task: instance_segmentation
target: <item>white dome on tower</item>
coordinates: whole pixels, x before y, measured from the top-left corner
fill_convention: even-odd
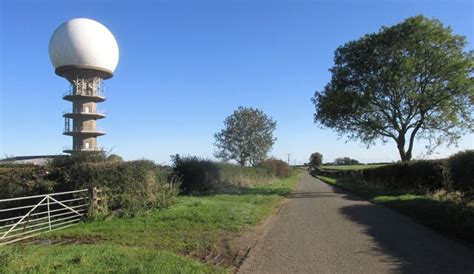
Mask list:
[[[117,43],[113,35],[105,26],[98,22],[90,19],[82,18],[76,18],[65,22],[58,27],[53,34],[50,40],[49,49],[49,54],[51,62],[56,69],[65,66],[75,66],[96,68],[113,73],[118,63],[119,57],[119,51]]]

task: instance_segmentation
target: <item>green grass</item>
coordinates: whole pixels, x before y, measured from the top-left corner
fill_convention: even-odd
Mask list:
[[[338,179],[322,176],[316,176],[321,180],[329,184],[337,186],[347,190],[374,203],[383,205],[413,218],[418,222],[424,225],[432,228],[447,235],[461,239],[474,244],[474,206],[466,205],[460,203],[452,199],[427,195],[420,195],[399,191],[393,191],[370,185],[357,182],[353,180],[343,179]]]
[[[225,268],[208,265],[184,255],[211,251],[216,243],[219,235],[225,232],[241,232],[260,222],[274,211],[279,203],[295,186],[301,173],[285,179],[279,179],[272,183],[244,189],[238,193],[191,197],[187,196],[180,196],[175,204],[164,210],[143,213],[137,217],[126,219],[113,219],[109,221],[95,221],[83,223],[68,229],[58,231],[42,236],[48,238],[72,238],[79,241],[86,240],[89,244],[42,246],[26,245],[14,245],[6,247],[0,252],[0,273],[25,272],[82,272],[86,273],[108,270],[113,272],[184,273],[218,273],[227,272]]]
[[[0,266],[3,273],[101,273],[105,272],[114,273],[222,273],[226,270],[216,267],[207,266],[192,259],[183,257],[170,252],[156,249],[118,245],[104,244],[95,244],[93,245],[67,245],[50,247],[46,246],[13,247],[0,251]]]
[[[376,164],[372,165],[325,165],[321,166],[322,169],[333,170],[357,170],[373,168],[379,167],[386,166],[386,164]]]

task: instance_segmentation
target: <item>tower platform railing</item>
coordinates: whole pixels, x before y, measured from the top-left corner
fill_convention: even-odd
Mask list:
[[[78,127],[69,126],[65,126],[64,131],[64,133],[87,133],[91,132],[106,133],[104,132],[106,131],[101,128],[95,127],[97,128],[89,128],[77,126]]]
[[[82,91],[78,91],[70,90],[63,93],[63,97],[72,96],[81,96],[98,97],[105,98],[105,92],[101,91],[88,91],[90,90]]]
[[[105,116],[107,115],[107,111],[101,110],[92,111],[82,108],[78,110],[68,111],[63,111],[63,115],[66,114],[91,114]]]
[[[93,152],[102,152],[106,151],[106,148],[104,147],[87,147],[83,145],[79,146],[63,146],[63,152],[69,153],[74,151]]]

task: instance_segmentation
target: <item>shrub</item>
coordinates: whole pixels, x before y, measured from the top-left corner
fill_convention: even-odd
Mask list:
[[[270,183],[274,178],[275,174],[265,168],[261,167],[247,167],[226,163],[218,163],[221,178],[222,182],[222,186],[228,188],[232,186],[237,187],[248,187],[257,185]],[[224,189],[227,191],[230,189]]]
[[[291,174],[291,170],[289,165],[285,162],[281,160],[277,159],[270,158],[262,162],[259,166],[268,170],[270,174],[279,177],[289,177]]]
[[[107,161],[118,161],[122,162],[123,160],[124,159],[120,156],[116,154],[112,154],[107,157]]]
[[[9,164],[0,166],[0,199],[4,199],[18,197],[30,196],[49,193],[54,189],[55,182],[47,179],[48,173],[47,168],[40,166],[21,164]],[[16,207],[27,206],[40,201],[37,199],[30,199],[26,200],[12,201],[0,203],[0,209],[8,207]],[[15,217],[20,212],[26,214],[30,208],[22,209],[13,211],[1,212],[1,219]]]
[[[474,196],[474,150],[467,150],[462,152],[459,152],[451,156],[448,160],[449,174],[451,185],[452,190],[456,191],[460,191],[464,196],[469,198]]]
[[[54,188],[55,182],[48,179],[49,172],[47,168],[42,166],[15,164],[10,165],[4,165],[0,166],[0,199],[34,195],[41,194],[45,194],[51,192]]]
[[[63,191],[94,187],[99,187],[106,190],[108,211],[120,211],[126,215],[133,215],[139,211],[147,209],[160,208],[169,205],[177,194],[178,186],[172,175],[163,168],[156,165],[152,161],[140,160],[142,161],[118,162],[76,162],[69,165],[55,168],[50,177],[57,181],[56,191]]]
[[[49,164],[50,167],[62,167],[69,166],[73,164],[91,162],[103,162],[107,160],[107,158],[104,152],[100,152],[96,153],[79,153],[71,155],[63,155],[53,158],[53,159]]]
[[[270,182],[276,176],[288,176],[290,172],[289,166],[284,162],[277,160],[273,160],[266,161],[261,165],[257,167],[247,167],[226,163],[219,163],[193,156],[180,157],[178,154],[172,157],[174,174],[182,180],[181,185],[181,193],[186,194],[204,194],[214,192],[228,192],[239,191],[239,187],[247,187]]]
[[[218,164],[212,161],[193,156],[180,157],[179,155],[172,156],[173,166],[173,171],[181,180],[181,192],[185,194],[200,194],[209,192],[218,186],[222,181]]]

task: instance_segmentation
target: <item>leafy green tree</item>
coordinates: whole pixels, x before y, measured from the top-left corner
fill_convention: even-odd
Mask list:
[[[323,157],[323,155],[317,152],[310,154],[310,161],[309,163],[311,167],[318,167],[322,165]]]
[[[254,166],[266,159],[268,153],[276,140],[273,136],[273,132],[276,128],[276,123],[273,119],[268,117],[264,112],[258,109],[239,107],[233,114],[227,117],[224,122],[225,128],[215,135],[217,151],[215,152],[215,156],[225,161],[230,160],[234,160],[243,166],[247,164]]]
[[[390,27],[382,27],[378,33],[367,34],[358,40],[346,43],[335,51],[335,65],[331,68],[332,78],[322,92],[316,92],[312,100],[316,109],[314,116],[315,122],[322,126],[335,129],[339,134],[348,136],[348,140],[360,140],[369,147],[377,140],[387,141],[391,139],[395,141],[402,161],[411,160],[415,138],[429,140],[428,152],[432,152],[440,144],[456,144],[462,135],[473,131],[474,51],[465,52],[466,37],[454,35],[449,27],[444,27],[441,22],[435,19],[428,19],[422,16],[416,16]]]

